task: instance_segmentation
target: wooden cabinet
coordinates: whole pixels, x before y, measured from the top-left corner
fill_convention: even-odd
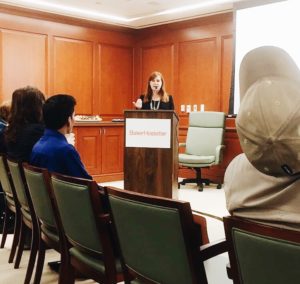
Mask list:
[[[101,173],[101,143],[101,127],[91,127],[85,126],[87,127],[78,127],[75,133],[76,138],[76,147],[87,170],[91,175],[95,175]]]
[[[86,123],[75,126],[74,131],[76,138],[76,147],[87,170],[97,182],[103,182],[121,180],[124,178],[123,170],[124,162],[124,123],[100,122],[102,123]],[[224,173],[229,163],[234,157],[242,152],[235,127],[235,118],[227,118],[226,121],[225,141],[224,142],[226,147],[224,151],[223,161],[220,165],[207,169],[203,169],[203,177],[208,178],[217,183],[223,183]],[[188,126],[188,116],[180,116],[180,123],[178,139],[179,142],[185,142]],[[194,177],[195,174],[193,170],[186,168],[179,168],[178,177]],[[183,152],[185,148],[179,148],[179,152]]]
[[[101,148],[102,164],[101,162],[102,168],[101,173],[103,174],[118,173],[123,172],[124,140],[124,133],[123,126],[119,127],[102,127],[101,141],[102,145]]]
[[[120,123],[103,122],[95,124],[94,123],[75,126],[74,131],[76,138],[76,147],[87,170],[97,182],[103,182],[123,179],[124,132],[124,126]]]

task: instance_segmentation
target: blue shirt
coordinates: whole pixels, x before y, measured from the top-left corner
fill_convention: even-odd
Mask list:
[[[46,129],[43,136],[40,139],[33,147],[30,159],[30,163],[31,165],[43,168],[47,168],[50,172],[54,172],[75,177],[90,179],[93,179],[87,172],[84,166],[81,161],[80,157],[76,149],[72,145],[68,143],[64,135],[59,132],[54,130]]]

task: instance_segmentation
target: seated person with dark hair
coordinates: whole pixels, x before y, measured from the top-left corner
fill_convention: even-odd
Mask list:
[[[34,146],[31,153],[30,164],[38,167],[47,168],[50,172],[54,172],[80,178],[93,179],[87,172],[83,164],[77,151],[73,145],[69,144],[65,136],[67,134],[71,133],[74,125],[74,110],[76,103],[75,98],[69,95],[63,94],[58,94],[47,99],[43,107],[43,115],[45,126],[45,130],[44,134]]]
[[[45,96],[40,90],[34,87],[29,86],[17,89],[13,92],[11,106],[10,114],[8,118],[8,125],[5,130],[4,134],[7,156],[11,159],[23,162],[27,162],[29,161],[32,149],[35,143],[40,139],[44,132],[44,127],[42,113],[42,108],[45,101]]]

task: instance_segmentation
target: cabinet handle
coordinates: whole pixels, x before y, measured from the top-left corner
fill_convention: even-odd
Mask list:
[[[106,131],[104,127],[103,130],[103,135],[105,135]]]
[[[102,135],[102,128],[99,128],[99,134]]]

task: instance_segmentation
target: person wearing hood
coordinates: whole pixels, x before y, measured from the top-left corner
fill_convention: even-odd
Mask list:
[[[236,127],[243,153],[235,157],[226,169],[224,180],[224,186],[227,208],[232,215],[247,218],[270,225],[297,230],[300,230],[300,117],[300,71],[291,57],[283,49],[272,46],[264,46],[255,49],[246,54],[240,66],[240,89],[241,103],[239,112],[236,119]]]

